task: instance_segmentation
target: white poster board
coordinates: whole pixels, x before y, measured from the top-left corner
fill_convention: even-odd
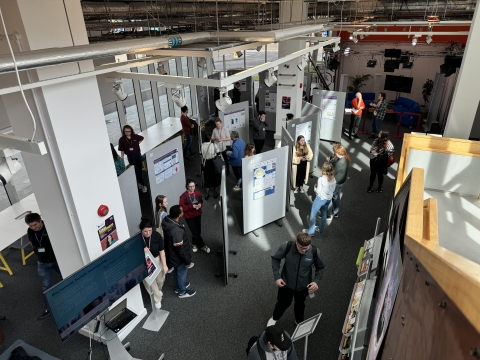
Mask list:
[[[332,142],[340,142],[341,138],[343,122],[345,110],[345,103],[346,93],[326,90],[317,90],[313,90],[313,95],[312,104],[321,109],[321,118],[320,139]]]
[[[242,109],[234,111],[229,111],[225,113],[224,114],[224,120],[223,120],[225,128],[226,128],[230,131],[234,130],[238,131],[239,128],[244,128],[246,125],[246,109]]]
[[[159,184],[162,182],[179,173],[180,169],[179,149],[177,147],[171,151],[167,153],[162,155],[155,159],[153,159],[155,179],[155,183]]]
[[[296,124],[294,141],[295,140],[301,135],[304,136],[305,140],[308,145],[311,145],[312,129],[312,121],[307,121],[307,122]]]

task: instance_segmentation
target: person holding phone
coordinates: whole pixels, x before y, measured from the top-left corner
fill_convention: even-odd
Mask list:
[[[118,150],[121,152],[121,157],[123,160],[125,153],[127,156],[127,158],[130,165],[134,166],[138,187],[144,193],[146,193],[148,189],[145,185],[142,174],[142,168],[143,158],[141,154],[140,145],[144,138],[143,136],[136,134],[133,129],[130,125],[124,125],[122,132],[123,136],[119,140]]]
[[[293,150],[292,165],[292,185],[294,189],[294,193],[304,193],[304,184],[308,182],[308,179],[310,167],[310,162],[313,158],[313,152],[310,146],[306,143],[304,135],[299,135]]]

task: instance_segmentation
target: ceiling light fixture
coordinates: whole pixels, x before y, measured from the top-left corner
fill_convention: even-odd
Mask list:
[[[340,49],[339,43],[337,42],[336,42],[333,48],[333,52],[338,52]]]
[[[206,63],[206,58],[204,57],[200,57],[202,58],[198,58],[197,62],[197,66],[201,68],[205,68],[204,67]]]
[[[384,32],[388,32],[388,28],[386,25],[384,28]]]
[[[115,83],[113,84],[113,88],[112,90],[113,92],[120,101],[123,101],[129,96],[124,92],[122,84],[120,79],[116,79]]]
[[[349,40],[353,40],[353,35],[354,34],[350,33],[349,38]]]
[[[424,41],[428,44],[430,44],[432,41],[432,37],[433,36],[429,35],[426,37],[426,41]]]
[[[267,87],[271,87],[276,81],[277,83],[277,78],[274,73],[274,69],[272,68],[271,68],[267,70],[267,75],[264,81],[264,82]]]
[[[361,41],[362,40],[366,37],[362,34],[360,36]]]
[[[367,68],[374,68],[376,66],[377,62],[377,60],[373,59],[369,60],[368,60],[367,64]]]
[[[186,100],[184,94],[184,89],[182,85],[180,84],[179,84],[175,87],[177,88],[172,88],[172,99],[175,104],[180,108],[186,105]]]
[[[223,87],[220,90],[220,98],[217,100],[216,100],[215,104],[218,110],[224,112],[225,109],[232,104],[232,100],[231,99],[228,95],[227,92],[227,88]]]
[[[157,71],[159,75],[166,75],[168,74],[166,70],[165,71],[164,66],[162,63],[159,63],[158,67],[157,65]]]
[[[353,41],[355,44],[358,43],[358,39],[356,35],[354,36],[353,37]]]

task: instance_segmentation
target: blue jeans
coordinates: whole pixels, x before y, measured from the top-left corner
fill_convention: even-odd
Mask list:
[[[174,268],[174,280],[175,290],[177,290],[179,295],[183,295],[186,291],[187,279],[186,281],[188,270],[184,264],[183,264],[179,266]]]
[[[316,216],[319,211],[321,211],[321,221],[319,229],[320,233],[323,234],[326,222],[327,212],[328,206],[331,200],[322,200],[317,195],[312,205],[310,217],[310,225],[308,231],[308,235],[314,235],[316,224]]]
[[[337,183],[333,193],[333,196],[330,204],[328,210],[328,215],[335,215],[339,212],[341,201],[341,191],[344,184],[345,183],[339,184]]]
[[[191,146],[192,144],[192,135],[185,135],[185,144],[183,150],[184,152],[184,156],[187,156],[187,150],[190,155],[194,154],[193,153]]]
[[[57,262],[49,263],[42,263],[37,261],[38,266],[38,273],[41,278],[42,284],[42,291],[44,292],[53,286],[53,275],[52,277],[53,272],[51,271],[55,270],[60,277],[62,276]],[[45,298],[45,310],[49,310],[49,306]]]
[[[384,119],[380,119],[376,116],[375,115],[372,124],[372,134],[375,134],[377,137],[381,130],[382,124],[382,120]]]
[[[129,164],[133,166],[134,166],[135,173],[137,182],[144,186],[145,185],[143,180],[142,169],[143,158],[141,154],[134,154],[136,155],[131,155],[127,156]]]

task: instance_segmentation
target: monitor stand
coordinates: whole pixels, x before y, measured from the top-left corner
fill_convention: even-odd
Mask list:
[[[116,334],[115,335],[111,340],[107,340],[106,343],[107,346],[110,359],[121,360],[141,360],[132,357],[122,343]]]

